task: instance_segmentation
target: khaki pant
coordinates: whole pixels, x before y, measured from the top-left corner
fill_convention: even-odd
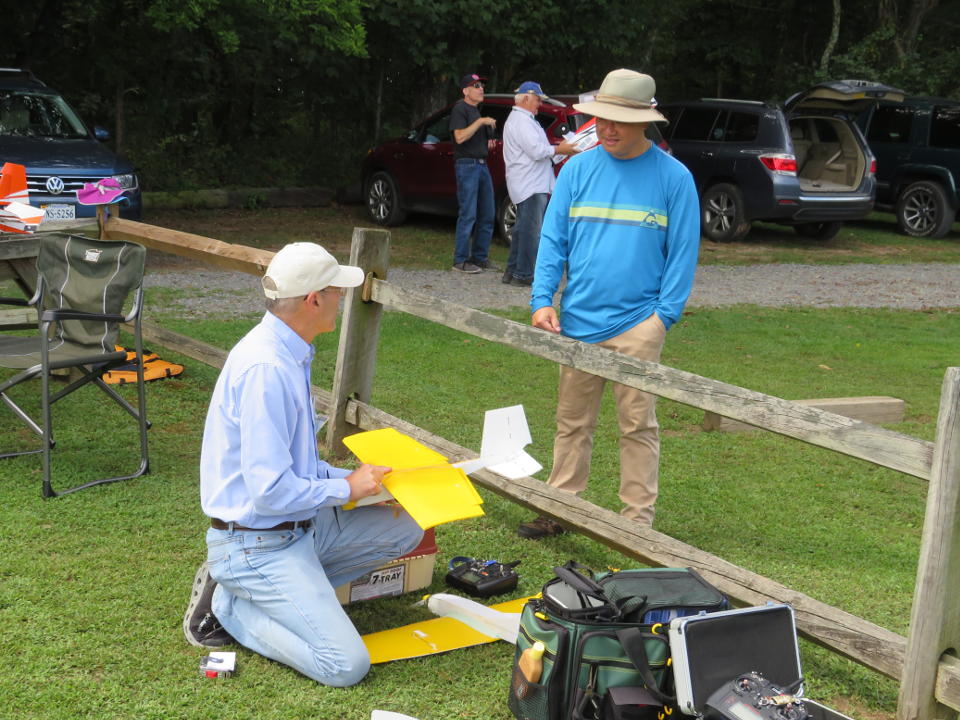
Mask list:
[[[619,495],[625,506],[621,512],[626,517],[645,525],[652,525],[658,492],[659,428],[655,412],[655,396],[615,382],[613,388],[618,411],[621,478]],[[586,489],[589,476],[593,438],[606,379],[561,365],[557,413],[557,429],[554,445],[554,463],[548,484],[560,490],[576,493]],[[644,360],[659,362],[666,330],[656,313],[620,335],[601,342],[596,345]]]

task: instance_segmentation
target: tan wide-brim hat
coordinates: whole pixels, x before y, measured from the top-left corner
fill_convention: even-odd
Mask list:
[[[654,80],[651,76],[627,69],[618,69],[608,73],[593,101],[573,104],[575,110],[597,117],[617,122],[630,123],[657,122],[668,123],[667,119],[657,110],[655,97],[656,85]]]

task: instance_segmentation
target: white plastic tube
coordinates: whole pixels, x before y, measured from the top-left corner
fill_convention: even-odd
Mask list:
[[[519,628],[520,613],[503,613],[463,597],[442,593],[436,593],[427,598],[427,607],[436,615],[455,619],[483,634],[515,644]]]

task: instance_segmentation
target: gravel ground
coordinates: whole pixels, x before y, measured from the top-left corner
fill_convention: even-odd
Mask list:
[[[766,306],[855,307],[875,308],[884,307],[911,310],[960,307],[960,265],[930,263],[902,265],[851,264],[847,265],[799,265],[709,266],[699,267],[688,307],[712,307],[743,303]],[[209,300],[220,297],[216,310],[230,317],[260,311],[263,307],[257,279],[240,273],[217,271],[179,258],[175,261],[167,260],[147,274],[146,286],[191,291],[191,297],[170,300],[188,316],[210,311]],[[499,271],[489,271],[476,275],[466,275],[450,270],[407,270],[398,268],[391,270],[389,279],[400,286],[477,308],[501,308],[526,307],[529,297],[528,289],[501,284]],[[231,302],[222,303],[225,295]]]

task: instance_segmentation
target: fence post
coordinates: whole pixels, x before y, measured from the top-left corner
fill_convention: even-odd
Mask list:
[[[345,415],[347,401],[352,398],[370,403],[383,305],[363,299],[366,285],[350,290],[345,300],[335,372],[332,387],[326,438],[326,448],[329,455],[340,456],[348,453],[341,440],[357,430],[347,423]],[[368,278],[386,279],[388,266],[390,235],[389,231],[365,228],[354,228],[351,247],[350,264],[361,267]]]
[[[938,702],[935,696],[938,668],[942,656],[948,651],[955,655],[960,649],[960,367],[947,368],[943,383],[914,597],[897,713],[897,720],[945,720],[958,717],[955,710]]]

